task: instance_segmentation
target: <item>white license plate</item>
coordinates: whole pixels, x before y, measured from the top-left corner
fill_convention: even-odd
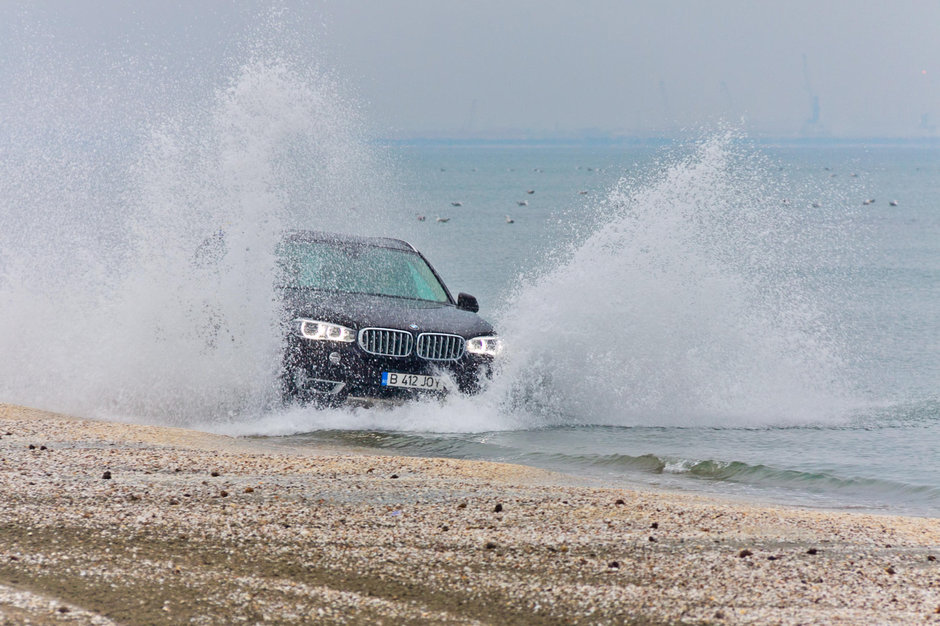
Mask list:
[[[382,372],[382,386],[393,387],[399,387],[432,390],[444,390],[444,385],[442,379],[436,376],[411,374],[391,372]]]

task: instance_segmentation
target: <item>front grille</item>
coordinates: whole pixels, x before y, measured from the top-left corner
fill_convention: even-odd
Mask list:
[[[363,350],[374,355],[397,357],[404,357],[411,354],[414,341],[411,333],[404,331],[379,328],[365,328],[360,331],[358,337],[358,343]]]
[[[456,360],[463,356],[465,347],[465,340],[461,337],[456,335],[428,333],[418,335],[416,352],[419,357],[423,359],[435,361],[445,361]]]

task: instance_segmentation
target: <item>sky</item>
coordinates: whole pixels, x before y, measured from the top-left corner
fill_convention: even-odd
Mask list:
[[[182,85],[197,89],[196,80],[218,81],[239,47],[256,36],[271,42],[283,35],[293,54],[330,72],[357,103],[375,135],[387,137],[436,136],[665,135],[725,122],[759,136],[911,137],[937,136],[940,119],[940,1],[920,0],[894,2],[862,0],[711,1],[517,0],[312,0],[308,2],[157,2],[0,0],[0,81],[21,82],[44,62],[57,63],[78,89],[87,78],[114,73],[111,88],[119,91],[122,83]]]

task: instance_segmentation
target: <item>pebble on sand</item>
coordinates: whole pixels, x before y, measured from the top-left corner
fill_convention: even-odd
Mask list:
[[[940,535],[935,520],[747,505],[699,495],[633,491],[620,487],[574,487],[538,470],[472,461],[415,459],[326,452],[269,450],[250,441],[187,431],[71,419],[0,405],[0,419],[17,424],[18,445],[5,445],[0,456],[0,516],[14,532],[4,534],[0,560],[9,576],[33,576],[43,606],[27,615],[31,623],[48,623],[61,605],[71,609],[57,620],[93,624],[81,601],[57,595],[56,590],[73,583],[78,591],[100,581],[98,607],[115,609],[146,580],[152,603],[134,618],[135,606],[115,614],[121,622],[164,623],[161,607],[166,597],[189,599],[192,622],[212,622],[212,611],[225,611],[227,621],[257,621],[258,616],[284,614],[285,601],[303,611],[324,609],[323,621],[410,623],[523,621],[538,604],[550,620],[569,623],[622,623],[628,614],[643,623],[711,622],[801,624],[922,623],[937,610],[936,580]],[[319,587],[291,584],[293,575],[311,567]],[[40,455],[25,448],[30,441],[48,441],[56,455]],[[112,546],[140,548],[135,558],[114,558]],[[4,594],[20,597],[26,592],[0,586],[0,614],[5,609]],[[120,468],[121,478],[102,486],[90,477],[112,478],[111,464]],[[346,591],[348,581],[370,581],[360,589],[377,597]],[[388,481],[390,467],[400,467],[407,484]],[[97,451],[109,443],[119,446],[104,462]],[[222,484],[204,480],[212,468],[227,478]],[[640,544],[643,530],[653,529],[657,542]],[[223,486],[232,500],[217,499]],[[49,533],[54,524],[70,532]],[[248,496],[248,486],[266,497]]]

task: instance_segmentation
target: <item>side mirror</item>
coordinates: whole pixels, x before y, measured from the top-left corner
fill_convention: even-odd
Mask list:
[[[464,293],[459,293],[457,300],[457,308],[463,310],[475,313],[479,312],[479,305],[477,300],[474,296]]]

